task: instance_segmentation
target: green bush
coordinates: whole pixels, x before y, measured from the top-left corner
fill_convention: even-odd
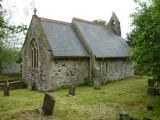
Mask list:
[[[24,81],[23,79],[22,81],[22,88],[27,88],[27,85]]]
[[[85,77],[84,80],[84,85],[87,86],[91,86],[90,78],[89,77]]]

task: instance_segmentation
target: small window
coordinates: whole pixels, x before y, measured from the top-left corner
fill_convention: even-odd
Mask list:
[[[100,72],[104,71],[102,69],[103,65],[102,67],[102,61],[100,61]]]
[[[38,68],[38,46],[36,41],[34,40],[36,39],[33,39],[30,46],[30,54],[31,58],[30,56],[31,60],[31,67],[34,68]]]
[[[108,70],[108,64],[104,64],[106,65],[105,70],[106,73]]]
[[[112,25],[115,25],[116,24],[114,19],[113,21],[112,19]]]

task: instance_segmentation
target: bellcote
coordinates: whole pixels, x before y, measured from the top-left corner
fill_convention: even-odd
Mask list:
[[[114,12],[112,12],[112,15],[108,24],[108,25],[117,35],[121,36],[121,29],[120,22],[118,18]]]

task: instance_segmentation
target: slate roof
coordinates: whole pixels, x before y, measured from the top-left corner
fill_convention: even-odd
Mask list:
[[[128,57],[128,53],[129,47],[128,45],[122,37],[115,34],[111,29],[107,28],[107,26],[98,25],[91,22],[88,22],[84,20],[74,18],[72,24],[53,20],[49,20],[44,18],[40,18],[42,26],[46,35],[48,39],[48,41],[52,49],[53,56],[62,57],[87,57],[89,56],[82,43],[81,40],[76,34],[73,28],[73,24],[76,24],[83,35],[86,41],[97,58],[113,58]]]
[[[88,54],[82,45],[79,39],[76,35],[72,28],[71,24],[63,22],[52,20],[45,19],[43,18],[39,18],[41,19],[41,23],[48,40],[48,41],[50,45],[52,50],[53,56],[64,57],[87,57],[88,55]]]
[[[90,22],[83,20],[74,18],[73,20],[76,25],[77,25],[79,29],[82,33],[85,38],[85,39],[90,46],[93,52],[97,58],[115,57],[127,57],[128,55],[129,46],[128,45],[122,37],[117,35],[110,29],[105,26],[94,24]]]

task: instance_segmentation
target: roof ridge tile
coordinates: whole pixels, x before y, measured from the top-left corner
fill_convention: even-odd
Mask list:
[[[99,26],[106,28],[108,28],[108,26],[106,25],[102,25],[95,23],[92,21],[90,21],[78,18],[74,17],[73,18],[72,20],[74,20],[82,22],[91,24]]]
[[[71,23],[62,21],[51,19],[46,18],[42,17],[37,17],[41,19],[39,20],[44,20],[48,22],[52,22],[60,24],[69,25],[71,25]]]

